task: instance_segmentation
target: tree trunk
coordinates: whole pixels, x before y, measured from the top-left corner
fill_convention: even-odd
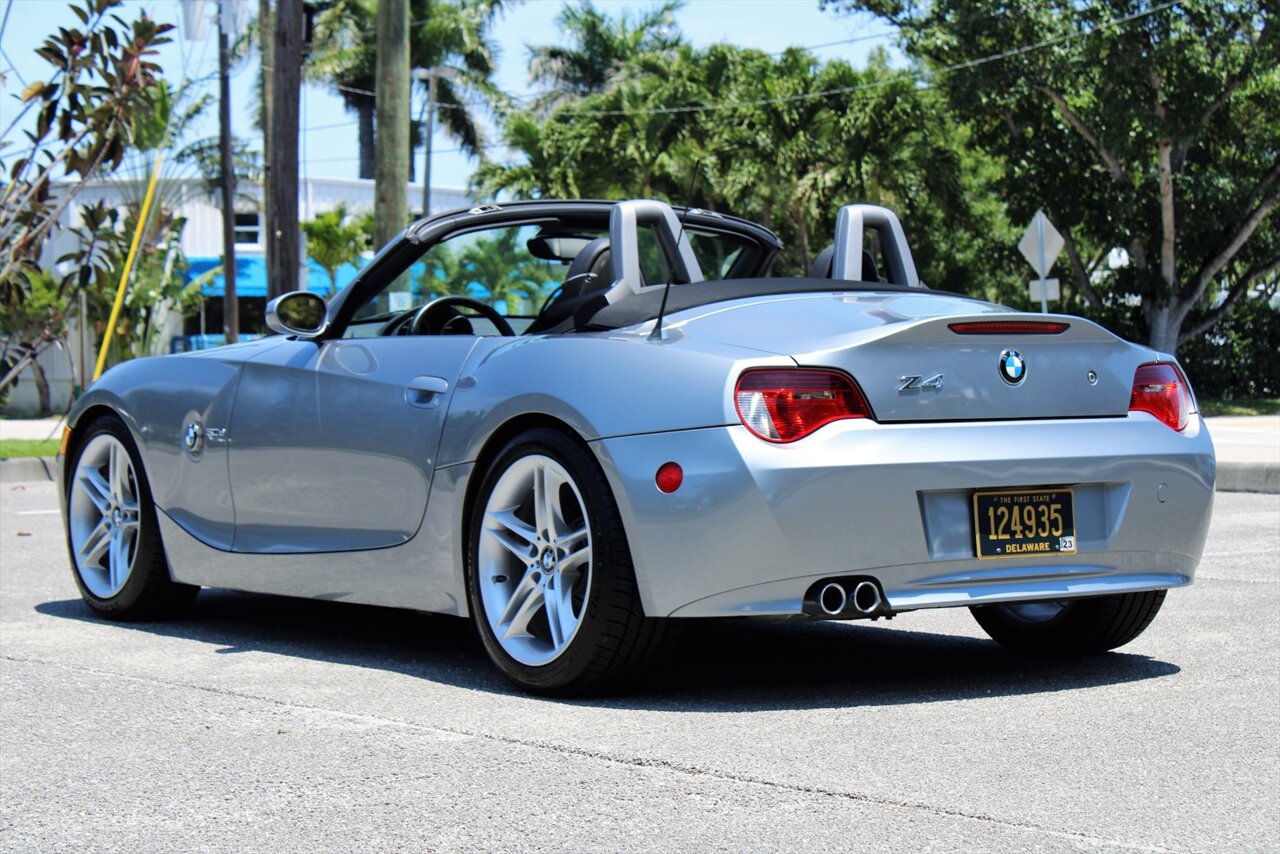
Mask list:
[[[261,124],[263,159],[263,191],[261,211],[261,221],[264,227],[271,222],[269,193],[267,188],[271,186],[271,146],[270,133],[271,127],[274,56],[274,18],[271,9],[271,0],[259,0],[259,41],[261,58],[260,67],[261,96],[262,100],[262,119]],[[263,239],[266,267],[270,270],[270,241]]]
[[[1153,306],[1148,314],[1149,330],[1148,346],[1160,352],[1172,354],[1176,353],[1180,329],[1186,312],[1175,300],[1160,302]]]
[[[408,220],[407,192],[409,143],[410,99],[409,10],[408,0],[380,0],[377,10],[377,51],[376,82],[377,120],[375,177],[374,244],[381,247],[404,229]]]
[[[375,102],[373,98],[363,99],[357,104],[358,128],[359,168],[359,177],[363,179],[373,179],[375,171]]]
[[[37,359],[31,359],[30,366],[38,395],[38,417],[45,417],[52,414],[50,387],[44,370]]]
[[[271,119],[272,167],[268,189],[268,299],[297,288],[300,263],[299,253],[298,182],[299,167],[298,161],[299,112],[304,17],[301,0],[278,0],[276,11]]]
[[[813,260],[810,243],[807,225],[807,220],[802,210],[792,219],[797,229],[797,237],[802,258],[802,270],[807,272]]]

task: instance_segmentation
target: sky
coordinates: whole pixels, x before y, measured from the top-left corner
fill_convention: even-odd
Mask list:
[[[775,53],[793,46],[807,47],[821,59],[839,58],[862,66],[869,52],[879,46],[893,48],[893,34],[885,24],[863,15],[838,15],[820,10],[818,0],[690,0],[674,19],[687,40],[699,47],[722,41]],[[16,96],[31,80],[48,79],[52,68],[33,52],[55,27],[78,25],[65,0],[0,0],[0,74],[0,133],[18,112]],[[300,172],[307,177],[357,178],[356,117],[343,109],[341,99],[323,87],[306,85],[301,98]],[[491,30],[500,52],[496,84],[516,96],[531,94],[527,79],[528,45],[554,44],[563,40],[555,21],[564,4],[559,0],[527,0],[504,13]],[[210,22],[205,40],[188,40],[182,5],[193,0],[126,0],[123,16],[129,21],[143,9],[159,20],[178,24],[173,44],[166,46],[158,59],[171,83],[183,78],[204,79],[209,92],[217,95],[217,31]],[[260,137],[252,121],[253,90],[259,67],[256,54],[232,70],[233,133],[257,146]],[[439,130],[433,139],[432,184],[441,187],[464,187],[476,163],[456,150],[456,144]],[[609,14],[638,13],[658,4],[596,0],[595,5]],[[193,136],[211,136],[217,134],[217,106],[210,108]],[[202,5],[205,16],[215,15],[216,3],[210,0]],[[421,94],[415,86],[414,116],[419,115]],[[501,148],[490,152],[491,158],[511,159]],[[256,12],[257,0],[249,0],[246,11]]]

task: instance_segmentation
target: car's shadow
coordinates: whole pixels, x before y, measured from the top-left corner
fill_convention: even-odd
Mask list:
[[[889,705],[1043,693],[1146,680],[1179,673],[1177,665],[1121,651],[1088,658],[1024,658],[985,640],[913,631],[886,623],[770,623],[739,621],[684,621],[652,673],[628,689],[605,698],[567,702],[611,707],[694,712]],[[466,620],[408,611],[205,589],[184,619],[151,623],[103,623],[79,599],[45,602],[35,609],[45,615],[194,640],[215,646],[214,655],[255,651],[385,670],[482,691],[505,694],[517,692],[491,666]]]

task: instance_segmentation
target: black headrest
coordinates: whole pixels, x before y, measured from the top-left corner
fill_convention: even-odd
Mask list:
[[[599,289],[607,285],[611,269],[611,255],[609,238],[601,237],[588,242],[574,258],[567,271],[561,296],[571,298],[585,292]]]
[[[811,266],[809,274],[809,278],[831,278],[834,252],[835,247],[832,243],[821,251]],[[875,262],[871,254],[864,250],[862,254],[862,281],[873,282],[881,281]]]
[[[831,274],[833,258],[835,246],[834,243],[829,245],[820,252],[811,266],[809,274],[809,278],[830,278]]]

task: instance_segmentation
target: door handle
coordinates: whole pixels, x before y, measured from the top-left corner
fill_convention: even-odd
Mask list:
[[[440,396],[448,391],[449,385],[446,379],[436,376],[425,375],[412,378],[406,386],[406,401],[409,405],[419,407],[428,407],[436,405]]]

